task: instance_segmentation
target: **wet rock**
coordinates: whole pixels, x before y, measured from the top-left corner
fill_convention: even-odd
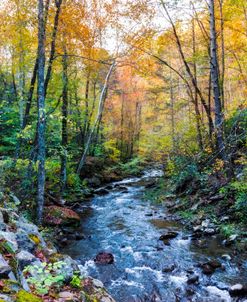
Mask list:
[[[2,278],[6,278],[11,271],[11,268],[7,262],[0,253],[0,279]]]
[[[195,275],[190,276],[187,281],[188,284],[198,284],[199,282],[199,276],[197,274],[193,274]]]
[[[213,235],[217,233],[217,230],[213,228],[207,228],[202,232],[206,235]]]
[[[108,185],[104,188],[107,190],[112,190],[113,188],[113,186],[112,185]]]
[[[222,266],[220,262],[216,260],[211,260],[207,262],[200,265],[202,269],[202,272],[207,275],[213,274],[217,268],[221,268]]]
[[[218,288],[215,286],[207,286],[207,290],[211,297],[212,296],[213,296],[212,299],[214,296],[214,300],[211,301],[214,301],[229,302],[233,301],[232,300],[228,292],[229,291],[223,290],[222,290]]]
[[[156,186],[156,181],[154,180],[152,180],[150,181],[145,184],[145,188],[148,188],[146,189],[151,188],[152,188]]]
[[[159,240],[166,240],[176,238],[178,236],[178,232],[173,231],[169,231],[165,233],[160,236]]]
[[[221,263],[219,261],[215,260],[211,260],[207,262],[207,264],[216,269],[216,268],[220,268],[221,267]]]
[[[124,186],[116,184],[114,187],[115,188],[120,191],[128,191],[128,188]]]
[[[96,256],[95,260],[94,258],[95,263],[100,264],[110,264],[114,263],[114,256],[110,253],[105,252],[101,252]]]
[[[22,270],[27,266],[29,265],[36,260],[36,257],[32,254],[27,251],[22,250],[22,251],[19,252],[16,256],[16,258],[18,261],[19,266],[21,269]]]
[[[235,243],[238,237],[238,235],[236,234],[231,235],[228,239],[227,239],[223,241],[223,244],[226,246],[230,246]]]
[[[80,222],[80,218],[78,214],[74,211],[68,208],[61,207],[57,206],[49,206],[44,209],[44,223],[51,225],[64,225],[77,224]]]
[[[247,295],[247,284],[242,284],[238,283],[240,284],[236,284],[230,287],[229,291],[230,295],[235,297],[238,296],[243,296]]]
[[[193,296],[195,294],[195,290],[191,287],[187,287],[189,288],[186,288],[186,294],[189,296]]]
[[[101,196],[106,195],[110,192],[108,190],[104,188],[101,188],[94,191],[94,193],[98,195],[103,195]]]
[[[230,255],[226,254],[224,254],[221,256],[224,260],[231,261],[231,259],[232,259]]]
[[[173,264],[171,265],[166,267],[161,270],[163,271],[161,272],[166,273],[174,271],[174,269],[177,267]]]

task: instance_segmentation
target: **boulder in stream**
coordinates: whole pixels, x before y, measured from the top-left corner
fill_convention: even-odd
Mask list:
[[[94,260],[96,264],[113,264],[114,262],[114,258],[113,254],[106,252],[99,252],[101,253],[97,254],[96,258]]]
[[[164,240],[162,241],[175,238],[178,236],[178,232],[172,231],[167,231],[167,232],[161,235],[159,239],[160,240]]]
[[[242,284],[238,283],[240,284],[236,284],[232,286],[231,287],[229,291],[230,295],[233,296],[246,296],[247,294],[247,284]]]

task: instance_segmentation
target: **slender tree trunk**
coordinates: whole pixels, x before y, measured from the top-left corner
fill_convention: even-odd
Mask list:
[[[31,80],[29,90],[25,108],[24,116],[23,121],[23,129],[26,127],[29,121],[30,115],[30,110],[31,110],[33,94],[35,86],[37,76],[38,66],[38,61],[39,59],[38,54],[38,50],[35,62]],[[46,0],[44,18],[44,25],[46,31],[46,26],[47,22],[50,0]]]
[[[125,158],[124,157],[124,153],[123,155],[124,151],[123,149],[124,143],[124,136],[123,138],[124,132],[124,92],[122,92],[122,96],[121,101],[122,99],[121,106],[121,115],[120,130],[121,128],[120,133],[120,145],[121,159]]]
[[[170,97],[171,119],[171,128],[172,144],[172,148],[173,152],[175,151],[176,147],[175,130],[175,120],[174,103],[174,99],[173,80],[171,72],[170,75]]]
[[[67,162],[67,154],[68,134],[67,126],[68,112],[68,70],[67,53],[65,41],[64,40],[64,44],[63,65],[63,88],[62,99],[63,103],[62,104],[62,140],[61,144],[62,148],[61,159],[61,170],[60,175],[61,191],[61,195],[63,194],[65,187],[66,189],[67,173],[67,168],[66,170]]]
[[[38,92],[37,90],[38,98],[38,130],[37,128],[38,134],[38,175],[37,180],[38,184],[37,199],[37,219],[39,224],[42,223],[44,202],[45,184],[45,118],[46,120],[45,113],[45,93],[44,84],[45,62],[45,35],[44,12],[44,4],[43,0],[38,0],[38,61]]]
[[[54,20],[54,25],[52,35],[51,47],[50,51],[50,55],[48,63],[47,71],[45,79],[45,86],[44,84],[45,92],[45,97],[47,93],[48,84],[51,78],[52,72],[52,67],[55,56],[56,42],[56,40],[58,29],[59,20],[62,2],[64,0],[57,0],[55,1],[56,5],[56,12]]]
[[[215,115],[215,123],[216,141],[217,149],[220,155],[225,159],[225,154],[224,133],[224,119],[222,111],[221,96],[220,82],[219,75],[219,67],[217,53],[217,43],[215,23],[215,13],[214,0],[209,0],[210,25],[210,43],[211,65],[211,77],[214,95]]]
[[[225,44],[224,29],[224,25],[223,6],[223,1],[225,0],[219,0],[220,12],[220,26],[221,44],[221,75],[220,79],[221,93],[222,109],[224,110],[225,106],[225,95],[224,91],[225,75]]]
[[[85,95],[85,113],[83,129],[84,145],[85,145],[87,138],[87,133],[89,118],[89,96],[90,80],[90,71],[89,73],[88,71],[86,80]]]
[[[93,86],[93,101],[91,109],[89,116],[88,122],[87,129],[86,133],[89,133],[91,125],[93,114],[95,109],[96,101],[96,89],[97,81],[94,81]]]
[[[204,108],[208,119],[209,127],[209,128],[214,129],[214,125],[213,120],[210,114],[210,112],[205,99],[201,91],[196,82],[190,67],[185,57],[185,56],[181,43],[179,36],[178,36],[176,28],[174,22],[173,22],[165,4],[163,0],[160,0],[163,7],[168,17],[170,23],[172,27],[174,35],[178,48],[178,50],[179,52],[184,65],[187,73],[190,79],[193,86],[197,92],[198,96],[199,96]]]
[[[200,150],[203,150],[203,143],[201,129],[201,118],[198,101],[198,94],[196,89],[194,89],[194,98],[195,102],[194,103],[195,111],[196,123],[197,133],[197,137],[198,143]],[[193,17],[192,24],[192,32],[193,50],[193,57],[194,63],[193,61],[194,76],[196,84],[198,87],[197,73],[196,54],[196,42],[195,25],[195,21]]]
[[[110,67],[110,68],[107,74],[103,88],[101,92],[99,103],[98,112],[95,122],[88,136],[84,151],[80,160],[77,170],[77,174],[81,174],[80,173],[85,162],[86,158],[91,142],[93,135],[96,129],[98,123],[102,115],[106,93],[106,92],[111,74],[115,65],[115,60]]]

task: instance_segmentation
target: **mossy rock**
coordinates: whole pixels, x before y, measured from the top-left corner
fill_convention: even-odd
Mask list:
[[[16,298],[16,302],[42,302],[42,299],[33,294],[27,292],[23,290],[21,290],[17,293]]]
[[[46,207],[44,211],[44,223],[48,224],[49,225],[62,225],[79,224],[80,222],[80,218],[78,214],[72,210],[71,209],[57,206],[48,206],[50,207]]]
[[[7,280],[8,279],[4,280],[1,280],[2,284],[1,289],[1,293],[6,294],[13,294],[19,291],[20,287],[18,282],[11,280]]]
[[[1,239],[0,242],[0,253],[3,254],[13,254],[11,255],[15,254],[14,250],[12,249],[11,244],[9,244],[7,240],[3,239]]]
[[[62,260],[60,259],[63,259],[63,255],[58,253],[53,253],[49,258],[49,262],[54,263]]]

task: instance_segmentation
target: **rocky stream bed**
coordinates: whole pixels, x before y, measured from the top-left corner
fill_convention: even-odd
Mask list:
[[[208,219],[204,218],[193,227],[185,226],[177,216],[169,214],[166,209],[166,204],[154,204],[146,201],[143,197],[144,192],[152,185],[154,180],[163,174],[158,170],[146,172],[142,177],[129,178],[96,190],[97,195],[90,202],[81,204],[78,208],[82,213],[82,231],[84,235],[83,239],[69,242],[61,251],[67,254],[81,263],[81,270],[85,275],[89,275],[102,281],[109,292],[117,302],[152,301],[172,302],[179,301],[216,302],[245,301],[247,290],[247,263],[244,253],[241,257],[234,248],[234,236],[227,242],[218,234],[216,226]]]

